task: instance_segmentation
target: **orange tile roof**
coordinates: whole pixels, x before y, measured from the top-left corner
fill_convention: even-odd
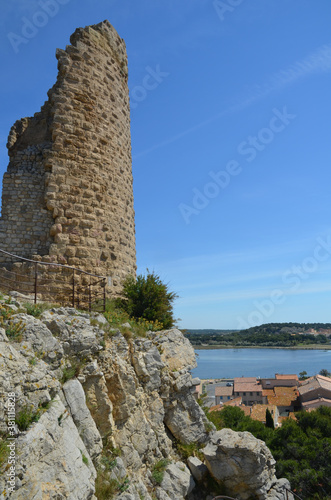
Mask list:
[[[256,377],[236,377],[235,379],[234,377],[234,382],[237,383],[243,383],[252,382],[256,382]]]
[[[305,402],[302,402],[303,409],[312,406],[310,407],[327,406],[331,406],[331,399],[323,398],[324,397],[320,398],[319,398]]]
[[[264,389],[262,392],[262,396],[270,397],[271,396],[273,397],[275,394],[273,389]]]
[[[223,405],[219,404],[220,405],[216,405],[209,408],[209,412],[218,411],[220,411],[223,407]]]
[[[256,404],[251,407],[251,412],[250,416],[252,419],[264,422],[266,421],[266,411],[268,408],[271,413],[273,417],[277,409],[275,405],[270,405]]]
[[[241,406],[240,408],[243,410],[246,416],[250,416],[251,411],[251,407],[247,406]]]
[[[275,376],[276,379],[281,380],[289,380],[291,379],[298,380],[298,376],[295,374],[280,374],[276,373]]]
[[[235,379],[234,386],[234,392],[261,392],[262,394],[262,385],[257,383],[256,380],[253,382],[245,382],[237,383]]]
[[[298,390],[294,387],[274,387],[274,396],[270,395],[269,397],[268,395],[268,403],[271,404],[278,406],[292,406],[293,404],[296,400],[298,396]]]
[[[226,401],[222,404],[225,406],[241,406],[242,402],[242,397],[237,397],[231,400]]]
[[[311,377],[302,382],[299,388],[299,390],[300,394],[304,394],[312,390],[322,388],[326,390],[331,391],[331,379],[320,375],[316,375],[316,376]]]
[[[215,389],[215,396],[231,396],[233,393],[233,387],[231,386],[217,386]]]

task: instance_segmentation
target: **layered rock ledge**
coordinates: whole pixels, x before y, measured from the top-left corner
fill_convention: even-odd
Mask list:
[[[145,337],[126,338],[116,329],[105,334],[106,319],[101,315],[83,313],[71,308],[52,309],[43,313],[39,319],[29,316],[21,299],[8,301],[5,296],[0,302],[1,310],[10,311],[11,319],[3,319],[3,327],[0,331],[0,372],[1,404],[0,411],[1,433],[5,438],[8,404],[7,393],[16,393],[16,416],[25,412],[35,416],[24,431],[15,426],[16,464],[15,492],[9,492],[6,474],[9,466],[5,459],[1,467],[0,498],[18,500],[23,498],[44,499],[96,500],[101,480],[114,490],[109,498],[124,500],[183,500],[211,500],[217,493],[217,486],[239,500],[254,498],[260,500],[286,500],[285,486],[290,487],[286,481],[276,479],[274,460],[266,445],[248,433],[236,433],[228,429],[215,432],[193,396],[191,370],[196,364],[194,349],[180,331],[175,329],[159,332],[148,332]],[[200,447],[205,457],[203,461],[194,456],[185,461],[178,452],[178,445]],[[19,336],[12,334],[13,329],[20,332]]]

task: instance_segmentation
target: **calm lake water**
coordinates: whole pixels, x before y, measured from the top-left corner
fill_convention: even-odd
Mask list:
[[[245,376],[259,376],[262,378],[274,377],[275,373],[299,374],[300,372],[305,371],[310,375],[318,374],[321,369],[326,369],[331,372],[331,350],[300,350],[278,349],[216,349],[214,350],[196,350],[198,367],[192,370],[192,377],[198,377],[202,379],[215,378],[231,378]]]

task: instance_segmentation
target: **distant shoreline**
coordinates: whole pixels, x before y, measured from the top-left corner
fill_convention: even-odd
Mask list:
[[[231,349],[277,349],[300,350],[331,350],[331,345],[327,345],[312,344],[314,345],[296,346],[257,346],[259,345],[253,346],[245,346],[223,345],[214,345],[196,346],[192,345],[195,351],[196,350]]]

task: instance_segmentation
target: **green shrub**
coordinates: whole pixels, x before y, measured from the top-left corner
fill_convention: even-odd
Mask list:
[[[164,475],[165,470],[167,466],[170,462],[170,460],[166,459],[161,459],[160,461],[155,464],[152,470],[152,477],[155,483],[159,485],[162,483]]]
[[[34,411],[33,406],[31,405],[26,405],[16,414],[15,421],[21,431],[23,431],[27,430],[30,425],[34,422],[38,421],[41,415],[40,410]]]
[[[98,470],[96,479],[95,484],[95,494],[98,500],[109,500],[113,498],[115,494],[119,491],[118,485],[118,481],[114,479],[109,479],[108,475],[105,471]]]
[[[63,367],[62,372],[62,376],[60,380],[61,383],[63,384],[69,380],[70,380],[76,377],[80,374],[81,369],[85,362],[84,360],[79,360],[75,358],[70,358],[69,361],[69,366],[67,366]]]
[[[39,318],[44,311],[51,309],[55,307],[59,307],[59,304],[53,304],[44,302],[42,303],[33,304],[31,303],[25,303],[24,306],[26,310],[28,315],[31,315],[37,318]]]
[[[129,276],[123,281],[122,299],[118,299],[117,304],[132,317],[137,320],[141,318],[154,322],[158,321],[161,328],[170,328],[174,325],[175,321],[173,317],[173,301],[178,297],[175,293],[168,290],[168,285],[163,283],[158,275],[151,273],[147,270],[147,276],[140,275],[136,278]]]
[[[1,469],[2,465],[6,463],[8,458],[9,452],[8,444],[9,442],[4,436],[0,437],[0,467]]]
[[[0,304],[0,327],[4,328],[9,340],[12,340],[19,343],[22,339],[22,332],[24,331],[25,325],[21,320],[16,323],[13,322],[12,319],[13,312],[11,308],[3,304]]]
[[[205,445],[200,444],[195,442],[187,444],[180,443],[178,442],[176,446],[177,450],[177,451],[183,460],[187,460],[189,457],[194,456],[198,458],[202,461],[204,460],[204,456],[201,450]]]
[[[8,322],[5,328],[6,334],[9,340],[11,340],[15,342],[21,342],[22,340],[22,334],[24,330],[25,326],[25,325],[21,320],[16,323],[14,323],[11,321]]]

